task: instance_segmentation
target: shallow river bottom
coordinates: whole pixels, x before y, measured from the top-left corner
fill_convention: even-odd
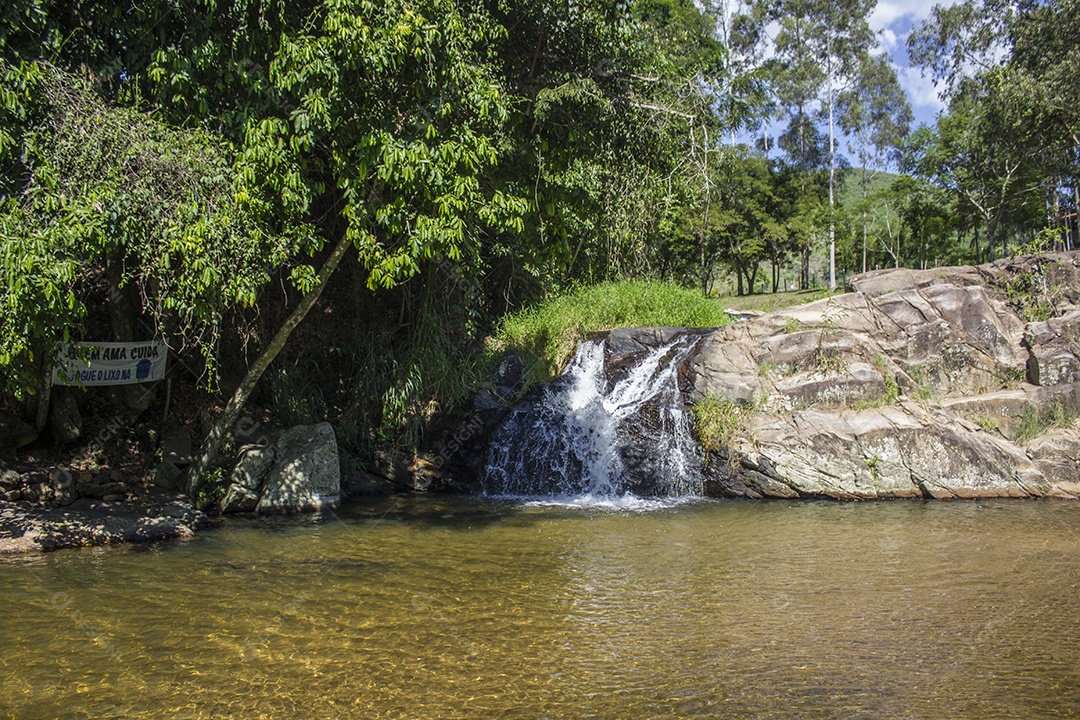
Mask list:
[[[0,563],[0,717],[474,718],[1080,718],[1080,502],[923,503],[701,502],[635,511],[463,499],[403,498],[350,506],[317,518],[231,519],[192,542],[65,551]]]

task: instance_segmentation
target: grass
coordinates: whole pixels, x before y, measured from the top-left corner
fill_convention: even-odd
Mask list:
[[[580,339],[588,334],[624,327],[652,326],[713,327],[729,323],[731,319],[715,300],[703,297],[699,292],[668,283],[640,281],[618,281],[580,288],[530,308],[508,315],[501,320],[490,347],[495,354],[512,349],[525,359],[531,382],[541,381],[559,372],[570,360]]]
[[[1026,408],[1021,420],[1017,438],[1018,443],[1024,444],[1053,429],[1069,427],[1076,421],[1079,416],[1077,410],[1057,402],[1049,406],[1040,408],[1030,405]]]
[[[802,305],[828,297],[833,294],[827,288],[817,290],[794,291],[737,296],[723,296],[716,298],[722,308],[738,311],[751,311],[768,312],[778,309]]]
[[[707,454],[731,449],[735,439],[745,423],[744,414],[748,411],[730,399],[708,395],[690,408],[695,422],[695,432],[700,443]]]

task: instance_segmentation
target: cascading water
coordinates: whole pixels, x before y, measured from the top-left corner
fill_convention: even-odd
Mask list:
[[[612,498],[627,496],[676,497],[701,495],[701,473],[689,419],[679,387],[679,369],[701,338],[684,334],[661,347],[647,351],[622,377],[610,378],[605,368],[605,340],[584,341],[562,376],[543,387],[536,397],[514,409],[492,437],[485,475],[485,489],[489,495]]]

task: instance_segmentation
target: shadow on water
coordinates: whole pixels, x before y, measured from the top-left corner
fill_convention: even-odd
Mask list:
[[[342,524],[361,530],[374,523],[406,523],[416,530],[432,529],[466,531],[478,531],[505,521],[523,518],[520,501],[508,499],[492,499],[460,496],[398,495],[396,496],[351,500],[337,508],[309,514],[276,516],[234,515],[219,522],[236,527],[254,529],[273,534],[290,535],[302,528]]]

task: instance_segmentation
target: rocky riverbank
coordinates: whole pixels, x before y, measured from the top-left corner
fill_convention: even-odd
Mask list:
[[[707,493],[720,496],[860,499],[901,498],[1080,497],[1080,305],[1080,258],[1076,253],[1002,261],[978,267],[883,271],[852,277],[847,293],[709,332],[687,368],[688,398],[693,402],[709,395],[738,401],[739,429],[706,463]]]
[[[185,496],[166,492],[152,491],[143,496],[122,502],[85,499],[79,499],[64,507],[49,507],[33,506],[26,502],[0,502],[0,555],[125,542],[138,542],[192,538],[196,530],[210,524],[209,517],[196,509]]]

